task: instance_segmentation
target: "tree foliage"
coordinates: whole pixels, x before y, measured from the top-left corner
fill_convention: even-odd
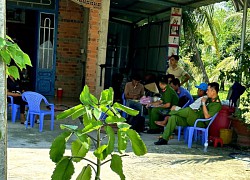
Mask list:
[[[32,66],[31,63],[30,59],[28,55],[29,54],[24,53],[18,45],[8,36],[5,37],[7,38],[4,38],[0,37],[0,55],[1,59],[7,66],[7,75],[11,75],[16,79],[20,79],[18,67],[21,70],[26,68],[26,65]],[[13,60],[15,64],[14,66],[11,62],[13,58]]]

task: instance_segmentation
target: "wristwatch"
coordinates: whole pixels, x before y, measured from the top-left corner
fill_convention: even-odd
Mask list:
[[[202,106],[206,105],[205,104],[205,102],[202,102]]]

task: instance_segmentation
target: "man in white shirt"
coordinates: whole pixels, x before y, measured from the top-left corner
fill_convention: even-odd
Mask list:
[[[181,81],[181,86],[190,79],[190,75],[182,68],[179,65],[178,67],[179,56],[177,55],[172,55],[169,59],[169,67],[166,72],[166,74],[172,74],[177,78],[181,80],[183,76],[184,78],[185,76],[185,79]]]

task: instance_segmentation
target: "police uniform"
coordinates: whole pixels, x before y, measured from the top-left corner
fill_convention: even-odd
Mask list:
[[[169,138],[172,134],[175,129],[176,126],[193,126],[197,118],[204,118],[203,108],[202,107],[198,110],[194,110],[189,107],[176,111],[172,111],[168,114],[172,116],[168,119],[168,122],[165,129],[162,137],[166,140],[169,140]],[[206,106],[208,110],[208,114],[211,116],[213,116],[218,112],[220,111],[222,107],[219,97],[218,96],[214,99],[210,99],[210,97],[206,102]],[[196,125],[199,127],[205,127],[207,126],[209,122],[208,121],[206,122],[200,122]]]
[[[166,89],[162,94],[161,100],[163,101],[162,104],[170,103],[172,105],[170,106],[177,105],[178,105],[179,98],[175,91],[169,86],[171,85],[167,85],[166,88]],[[159,120],[161,116],[160,110],[164,110],[167,108],[160,107],[152,107],[154,108],[149,108],[149,128],[152,129],[157,129],[160,127],[154,123],[156,122],[154,121],[159,121]],[[168,108],[169,110],[170,108],[170,107]]]

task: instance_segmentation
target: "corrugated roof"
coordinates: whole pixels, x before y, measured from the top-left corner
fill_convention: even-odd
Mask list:
[[[171,9],[171,7],[193,8],[204,6],[224,1],[222,0],[111,0],[110,3],[110,19],[124,22],[129,23],[135,24],[144,20],[150,19],[151,21],[155,21],[169,17]]]

